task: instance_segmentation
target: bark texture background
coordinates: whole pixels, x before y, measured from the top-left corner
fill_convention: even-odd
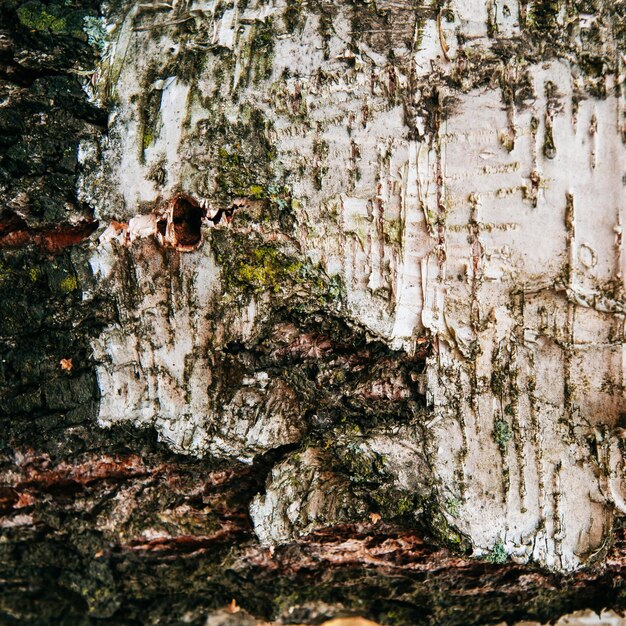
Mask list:
[[[552,618],[577,608],[623,608],[623,510],[624,310],[622,241],[624,121],[623,64],[626,8],[619,2],[248,2],[10,2],[2,4],[0,227],[2,473],[1,510],[2,618],[9,623],[199,623],[234,598],[254,618],[317,624],[334,615],[360,614],[387,624],[463,624]]]

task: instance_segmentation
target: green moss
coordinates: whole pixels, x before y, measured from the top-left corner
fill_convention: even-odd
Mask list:
[[[267,51],[269,49],[273,46],[273,26],[271,20],[267,20],[266,22],[261,22],[257,27],[253,41],[253,49],[258,50],[262,49]]]
[[[337,447],[336,436],[329,445],[337,456],[342,467],[342,472],[349,476],[356,492],[361,493],[365,501],[369,503],[372,509],[379,512],[385,521],[397,520],[410,525],[425,526],[429,534],[442,544],[457,552],[467,552],[471,546],[469,540],[452,525],[443,511],[438,499],[434,494],[424,498],[423,494],[393,487],[394,479],[388,472],[386,458],[360,443],[359,434],[348,434],[348,440]],[[460,502],[450,498],[446,503],[446,509],[451,509],[458,515]],[[342,426],[342,433],[347,433]]]
[[[408,496],[404,496],[397,499],[396,501],[395,512],[397,516],[403,516],[409,514],[416,509],[416,503],[413,497]]]
[[[255,180],[255,173],[249,165],[243,155],[236,151],[238,146],[232,147],[220,147],[218,153],[217,173],[216,180],[218,187],[230,196],[253,197],[262,196],[263,186],[258,184]]]
[[[353,440],[337,450],[337,454],[352,482],[361,485],[372,485],[380,482],[386,478],[385,463],[383,457],[375,452],[365,449],[360,445],[358,440]],[[341,421],[345,421],[343,416]]]
[[[504,452],[506,451],[508,446],[508,442],[512,439],[513,435],[511,428],[507,422],[501,419],[496,419],[494,423],[494,428],[492,433],[494,441],[499,445],[500,449]]]
[[[226,147],[220,147],[217,155],[218,159],[217,163],[218,171],[218,184],[226,189],[230,191],[234,187],[240,186],[238,171],[242,165],[240,155],[231,149]]]
[[[49,31],[55,34],[65,33],[67,30],[67,21],[65,17],[59,15],[54,6],[48,7],[35,0],[24,4],[17,9],[17,15],[21,24],[28,28],[39,31]]]
[[[500,369],[495,367],[491,373],[490,386],[493,393],[496,397],[501,397],[505,391],[506,377],[505,373]]]
[[[151,129],[149,128],[144,128],[143,139],[143,149],[145,150],[152,144],[153,140],[153,134]]]
[[[68,276],[60,281],[59,286],[62,291],[66,293],[69,293],[76,290],[78,288],[78,284],[77,280],[75,276]]]
[[[225,293],[230,297],[240,294],[268,291],[272,293],[278,293],[300,279],[303,264],[287,256],[275,246],[264,242],[250,240],[216,234],[214,241],[218,259],[224,266]]]
[[[339,275],[332,275],[329,280],[327,287],[326,298],[331,302],[335,303],[344,301],[346,296],[346,292],[344,283]]]
[[[254,184],[249,187],[246,194],[248,198],[255,199],[263,199],[266,195],[265,190],[262,185]]]
[[[325,61],[330,58],[330,42],[333,32],[333,14],[327,10],[321,11],[319,16],[318,31],[320,35],[322,43],[322,49]]]
[[[444,514],[435,496],[430,498],[425,508],[424,518],[429,531],[440,543],[457,552],[466,553],[470,551],[471,547],[471,543],[465,535],[458,531],[448,520]]]
[[[527,26],[532,29],[545,34],[552,32],[558,26],[557,19],[560,9],[559,4],[559,0],[536,0],[532,5],[528,14]]]
[[[255,249],[247,259],[240,263],[236,269],[235,280],[241,284],[251,288],[255,291],[269,290],[276,293],[280,291],[283,280],[296,276],[301,266],[297,263],[286,262],[274,247],[265,246]]]
[[[0,264],[0,286],[8,284],[11,280],[14,274],[14,270],[11,268],[1,263]]]
[[[569,286],[571,282],[571,267],[568,261],[564,261],[555,281],[555,285],[560,286]]]
[[[366,495],[369,501],[373,502],[373,506],[381,515],[384,520],[389,521],[395,520],[410,524],[416,524],[423,507],[423,499],[417,494],[407,492],[389,487],[388,478],[382,480],[379,476],[378,481],[380,486],[376,488],[368,487]]]

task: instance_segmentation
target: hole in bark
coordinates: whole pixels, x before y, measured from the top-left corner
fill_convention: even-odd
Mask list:
[[[167,224],[167,220],[165,219],[161,219],[157,221],[157,231],[163,236],[165,236],[166,232]]]
[[[174,231],[175,240],[177,244],[185,246],[194,246],[201,240],[201,222],[203,215],[203,210],[186,199],[181,197],[176,200],[173,209],[172,220]]]
[[[233,207],[226,209],[219,209],[216,214],[211,220],[215,225],[219,224],[223,217],[227,223],[231,222],[235,211],[237,207],[233,206]]]
[[[307,377],[311,380],[316,380],[316,379],[319,374],[319,367],[315,364],[309,364],[306,369]]]

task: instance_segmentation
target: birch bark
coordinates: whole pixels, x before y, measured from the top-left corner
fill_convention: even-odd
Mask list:
[[[0,8],[0,342],[0,534],[0,614],[8,623],[201,624],[255,622],[314,623],[354,613],[388,624],[478,624],[553,619],[577,609],[624,609],[624,264],[623,249],[625,4],[606,1],[485,2],[218,0],[71,2],[7,0]]]

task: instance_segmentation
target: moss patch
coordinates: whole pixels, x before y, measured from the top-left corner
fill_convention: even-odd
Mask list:
[[[493,434],[493,438],[503,452],[506,452],[508,446],[508,442],[512,439],[513,435],[512,430],[507,421],[500,419],[496,419],[494,425]]]
[[[48,32],[54,35],[69,35],[82,39],[87,39],[92,44],[89,33],[84,28],[85,11],[74,10],[69,3],[43,3],[38,0],[31,0],[22,4],[16,10],[17,17],[21,25],[30,30],[41,32]],[[90,22],[90,33],[94,30]]]
[[[320,266],[316,266],[306,259],[286,248],[265,240],[257,234],[250,235],[235,231],[217,230],[212,233],[211,245],[218,261],[222,265],[224,301],[246,303],[252,295],[263,293],[294,299],[294,309],[306,309],[310,307],[329,306],[334,309],[340,306],[344,296],[344,290],[338,277],[329,278]]]
[[[17,10],[17,14],[21,24],[31,29],[41,31],[49,31],[55,34],[59,34],[65,32],[67,28],[67,19],[58,15],[54,6],[49,8],[37,1],[33,1],[20,6]]]
[[[233,280],[240,285],[257,292],[267,290],[278,294],[283,285],[299,278],[302,267],[301,263],[289,259],[272,246],[264,245],[254,249],[244,256],[239,258],[234,268]]]

